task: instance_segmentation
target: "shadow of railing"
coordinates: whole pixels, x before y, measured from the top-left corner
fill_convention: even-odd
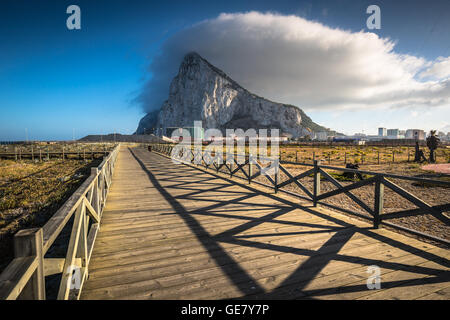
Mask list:
[[[319,275],[323,269],[333,261],[337,261],[365,266],[375,265],[394,271],[400,270],[426,276],[409,280],[383,282],[383,288],[407,286],[419,283],[441,283],[449,281],[450,273],[442,269],[389,261],[389,259],[371,258],[340,253],[341,249],[357,234],[365,236],[424,259],[433,262],[446,268],[450,267],[449,260],[420,248],[384,236],[371,227],[360,227],[323,213],[312,206],[308,206],[262,191],[244,183],[225,178],[217,173],[183,165],[175,165],[163,157],[156,158],[146,151],[129,149],[133,156],[147,175],[154,186],[175,211],[163,215],[174,214],[179,215],[228,278],[242,292],[242,297],[271,299],[286,298],[304,298],[328,294],[337,288],[325,288],[318,290],[307,289],[309,283]],[[286,253],[307,257],[292,273],[275,288],[268,292],[221,247],[220,242],[255,249],[271,250],[276,254]],[[333,234],[318,249],[302,248],[281,244],[253,241],[252,238],[256,238],[287,235],[296,236],[321,233]],[[247,208],[249,199],[262,196],[276,200],[271,204],[258,203],[258,207],[272,211],[259,217],[234,214],[227,208],[231,205],[241,205]],[[209,233],[196,216],[204,216],[242,220],[243,223],[232,227],[215,235]],[[262,233],[247,235],[241,233],[268,222],[292,226],[316,228],[316,230],[282,233]],[[298,222],[278,219],[296,209],[300,210],[336,225]],[[354,292],[367,291],[367,286],[358,284],[341,287],[338,292]],[[187,211],[181,202],[190,200],[195,201],[205,201],[205,206]],[[224,198],[207,196],[213,191],[221,191]],[[246,192],[230,190],[229,186],[238,186]],[[199,188],[199,184],[208,183],[212,188]],[[180,195],[177,190],[191,191]],[[250,206],[249,210],[259,210]]]

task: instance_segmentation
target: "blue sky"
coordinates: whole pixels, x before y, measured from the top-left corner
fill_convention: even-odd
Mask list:
[[[42,140],[55,139],[71,139],[75,132],[75,139],[90,134],[119,132],[126,134],[133,133],[145,111],[134,100],[151,75],[148,69],[150,62],[160,51],[162,44],[183,29],[203,20],[216,18],[219,14],[254,11],[265,12],[274,12],[284,15],[296,15],[328,26],[356,32],[367,29],[365,23],[368,16],[365,11],[368,5],[375,4],[380,6],[382,14],[382,29],[373,31],[380,37],[387,37],[396,42],[395,51],[400,54],[408,54],[431,61],[437,58],[450,56],[450,1],[279,1],[164,1],[159,2],[141,1],[36,1],[1,0],[0,8],[0,140],[24,140],[26,130],[30,139]],[[315,121],[333,127],[339,117],[353,116],[350,123],[367,121],[367,128],[375,128],[377,124],[396,125],[395,119],[404,126],[420,124],[420,122],[404,122],[405,111],[392,110],[388,122],[385,113],[374,115],[372,111],[363,110],[358,113],[327,109],[307,111]],[[66,7],[75,3],[81,7],[81,30],[67,30],[66,25]],[[348,124],[348,132],[360,131],[358,126]],[[417,118],[417,110],[413,110],[410,117]],[[430,121],[436,116],[431,112]]]

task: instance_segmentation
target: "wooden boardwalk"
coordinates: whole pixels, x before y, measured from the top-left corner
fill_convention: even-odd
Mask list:
[[[89,276],[81,295],[81,299],[216,299],[231,298],[266,299],[450,299],[450,251],[383,229],[375,230],[368,224],[322,208],[313,208],[310,203],[300,203],[297,198],[275,194],[268,189],[235,181],[182,164],[174,164],[167,158],[145,150],[122,147],[118,157],[111,187],[89,267]],[[381,273],[381,289],[371,290],[367,289],[368,266],[379,266]]]

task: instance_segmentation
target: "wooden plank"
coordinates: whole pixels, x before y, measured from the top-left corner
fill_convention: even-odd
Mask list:
[[[48,276],[61,273],[63,272],[65,259],[63,258],[45,258],[44,261],[44,266],[45,276]]]
[[[313,170],[314,175],[313,182],[313,206],[316,207],[318,206],[319,196],[321,191],[320,184],[320,177],[321,173],[319,168],[320,162],[321,161],[314,160],[314,166]]]
[[[45,258],[44,260],[44,264],[45,276],[47,276],[62,273],[64,269],[64,266],[65,258]],[[74,261],[74,265],[77,266],[81,267],[82,266],[82,262],[80,258],[75,258]]]
[[[92,218],[93,218],[96,223],[98,223],[100,222],[100,218],[97,212],[96,211],[89,202],[86,198],[85,196],[84,199],[84,205],[86,206],[88,215]]]
[[[374,228],[378,228],[380,223],[382,214],[383,214],[384,200],[384,189],[383,180],[381,179],[377,179],[375,183],[375,188],[374,192],[375,196],[374,210],[373,212],[374,218],[373,222],[374,224]]]
[[[87,239],[88,257],[87,256],[88,261],[88,265],[89,264],[92,254],[95,242],[100,226],[98,223],[96,223],[91,226]]]
[[[450,286],[447,287],[442,289],[440,289],[434,292],[426,294],[422,296],[415,298],[415,300],[448,300],[450,295]]]
[[[35,271],[38,265],[38,261],[37,257],[21,257],[17,258],[14,258],[11,263],[7,266],[0,276],[0,300],[12,300],[17,299],[22,291],[25,287]]]

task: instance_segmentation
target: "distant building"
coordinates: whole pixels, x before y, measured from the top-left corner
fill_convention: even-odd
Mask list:
[[[387,129],[385,128],[380,127],[379,129],[378,127],[378,136],[387,136]]]
[[[399,129],[387,129],[387,139],[403,139],[405,138],[404,134],[401,134]]]
[[[397,129],[387,129],[387,136],[399,136],[399,131],[401,130]]]
[[[421,140],[425,140],[425,133],[423,130],[419,129],[410,129],[406,130],[405,138],[408,139],[414,139]]]
[[[351,144],[362,145],[366,144],[365,143],[365,139],[364,137],[353,135],[355,136],[341,136],[333,137],[332,141],[335,142],[343,142]]]
[[[437,134],[438,138],[443,142],[445,142],[450,141],[450,133],[445,134],[447,133],[440,131]]]
[[[370,141],[381,141],[383,138],[383,136],[375,135],[367,135],[365,138],[365,140]]]
[[[315,135],[315,140],[324,141],[326,141],[328,137],[328,136],[327,132],[316,132]]]
[[[286,142],[292,138],[292,134],[286,133],[282,133],[279,138],[279,141],[282,142]]]

